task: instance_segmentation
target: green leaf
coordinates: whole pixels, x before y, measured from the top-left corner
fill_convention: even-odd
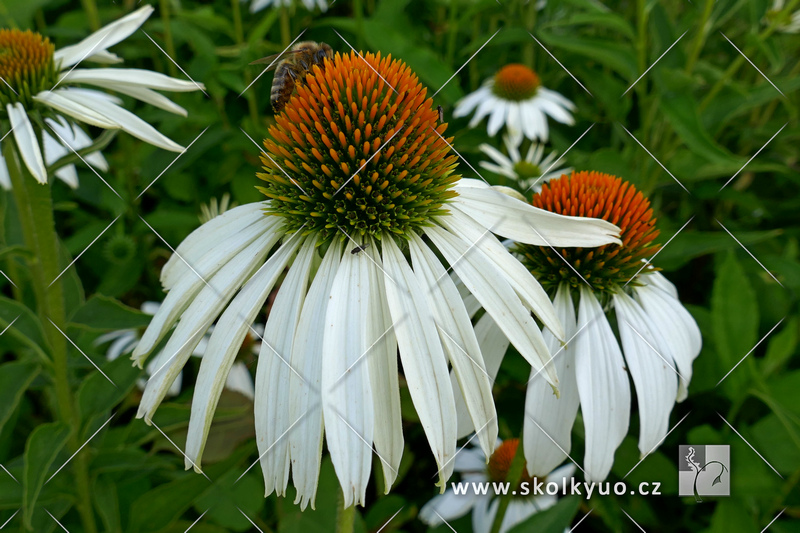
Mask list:
[[[755,292],[748,278],[733,252],[729,252],[718,267],[716,277],[712,290],[711,303],[713,334],[719,362],[720,380],[751,350],[757,341],[759,313]],[[730,394],[738,396],[742,394],[744,386],[751,377],[752,360],[742,363],[725,378],[725,385]]]
[[[31,520],[36,502],[44,484],[46,483],[48,471],[59,453],[66,443],[70,432],[69,426],[59,421],[41,425],[34,429],[27,441],[25,448],[23,478],[22,482],[23,488],[23,521],[27,527],[31,528]]]
[[[761,373],[765,377],[781,369],[795,352],[798,345],[798,330],[800,327],[800,320],[796,317],[792,317],[779,332],[773,335],[768,344],[765,356],[761,362]]]
[[[147,327],[152,317],[136,309],[127,306],[115,299],[99,294],[89,299],[85,304],[76,311],[71,320],[71,324],[91,329],[106,330],[114,330]]]
[[[690,231],[686,229],[676,236],[673,242],[660,253],[657,258],[657,265],[667,271],[676,270],[693,258],[722,251],[739,249],[739,245],[725,233],[719,232],[708,232]],[[771,230],[767,231],[749,231],[737,232],[737,238],[744,246],[774,239],[781,234],[783,230]],[[662,231],[661,237],[665,243],[679,229],[679,225],[672,231]]]
[[[124,399],[133,387],[137,378],[142,371],[138,367],[134,367],[128,357],[120,357],[101,366],[103,371],[113,383],[109,382],[103,374],[95,372],[85,379],[78,390],[78,403],[81,419],[84,423],[91,417],[102,413],[106,413]]]
[[[110,533],[121,533],[121,527],[119,503],[116,484],[110,479],[100,475],[96,480],[93,493],[95,508],[100,516],[103,523],[105,532]]]
[[[563,533],[564,529],[568,529],[580,506],[581,498],[577,496],[570,496],[559,500],[553,507],[537,513],[526,520],[509,529],[509,533],[525,533],[533,531],[540,533]]]
[[[49,364],[50,360],[43,347],[47,346],[42,326],[37,316],[27,307],[13,300],[0,296],[0,331],[7,330],[4,334],[9,336],[34,352],[43,361]]]
[[[24,392],[39,372],[40,370],[39,366],[31,363],[19,361],[15,362],[11,362],[0,365],[0,432],[17,406]]]
[[[634,81],[637,76],[636,60],[630,45],[612,42],[606,39],[585,37],[572,34],[561,34],[541,31],[537,34],[546,44],[590,58],[614,70],[627,79]]]

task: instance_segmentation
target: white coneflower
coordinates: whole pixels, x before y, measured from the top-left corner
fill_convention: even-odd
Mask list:
[[[776,30],[783,33],[800,33],[800,10],[791,13],[784,10],[784,0],[773,0],[772,6],[765,14],[763,22],[766,24],[775,23]]]
[[[692,362],[700,352],[702,340],[697,323],[679,301],[676,289],[665,277],[643,261],[659,249],[653,242],[658,234],[649,201],[630,184],[607,174],[583,171],[548,182],[533,199],[533,206],[562,214],[592,216],[613,222],[621,228],[622,245],[610,245],[592,249],[517,244],[512,249],[550,294],[568,341],[566,347],[548,331],[543,332],[560,379],[560,399],[552,395],[537,369],[533,369],[527,392],[524,426],[525,455],[530,475],[544,474],[563,461],[571,446],[571,431],[579,406],[583,416],[586,444],[584,467],[588,480],[603,481],[613,465],[614,453],[628,431],[631,400],[628,377],[629,373],[636,389],[639,418],[639,449],[643,456],[656,448],[668,431],[669,416],[675,402],[685,399],[692,372]],[[476,325],[483,346],[493,343],[485,352],[487,371],[495,377],[508,343],[490,319],[483,319]],[[460,405],[460,436],[470,433]],[[615,315],[616,328],[612,326],[607,315]]]
[[[183,147],[172,141],[133,113],[124,109],[119,98],[102,91],[85,87],[95,87],[127,95],[173,113],[185,116],[187,111],[156,91],[192,91],[202,89],[202,85],[176,79],[144,69],[102,68],[78,68],[83,61],[107,64],[119,63],[123,60],[107,50],[135,32],[154,11],[149,4],[100,29],[78,43],[56,50],[47,38],[35,32],[12,29],[0,29],[0,120],[7,120],[23,162],[35,179],[41,183],[48,181],[46,167],[72,151],[89,147],[93,143],[83,129],[71,120],[106,129],[120,129],[146,142],[171,151],[182,151]],[[72,164],[57,170],[56,175],[72,187],[77,187],[77,174]],[[104,170],[108,167],[99,152],[86,156],[86,161]],[[0,155],[0,186],[10,188],[6,163]],[[35,126],[44,126],[41,140],[37,135]]]
[[[561,123],[571,125],[575,123],[571,113],[575,108],[574,104],[559,93],[543,87],[537,74],[526,66],[519,64],[510,64],[503,67],[478,90],[468,95],[457,103],[454,113],[455,118],[465,116],[476,110],[469,126],[474,127],[485,117],[489,117],[487,131],[490,136],[495,136],[505,124],[512,142],[517,145],[521,143],[523,136],[533,141],[547,142],[549,135],[547,116]]]
[[[558,161],[556,152],[552,151],[544,158],[545,149],[544,145],[534,142],[530,144],[524,159],[520,155],[518,145],[513,142],[508,135],[504,135],[503,139],[508,156],[505,155],[491,145],[485,143],[480,145],[480,150],[490,157],[493,162],[481,161],[479,165],[488,170],[512,180],[524,190],[533,187],[534,191],[538,191],[543,183],[571,172],[571,168],[563,167],[553,170],[554,162]]]
[[[267,7],[291,7],[295,2],[295,0],[252,0],[250,6],[250,12],[253,13],[260,11]],[[301,2],[308,11],[312,11],[317,7],[319,7],[320,11],[325,12],[328,7],[326,0],[301,0]]]
[[[106,359],[110,361],[116,359],[120,356],[132,352],[141,339],[141,332],[133,328],[117,330],[99,336],[93,343],[98,346],[106,343],[110,343],[106,352]],[[241,362],[235,362],[226,380],[225,388],[238,392],[250,399],[254,399],[255,392],[252,377],[245,363]],[[241,350],[248,351],[257,356],[260,350],[260,342],[258,338],[263,332],[263,325],[255,324],[253,333],[245,338]],[[192,352],[191,356],[202,357],[205,351],[210,335],[213,331],[213,326],[195,347]],[[180,393],[182,386],[182,372],[176,378],[167,392],[168,397],[176,396]],[[155,315],[161,305],[157,302],[144,302],[141,307],[142,312],[149,315]],[[156,364],[158,357],[156,356],[149,362],[145,368],[148,378],[160,370]],[[146,383],[146,379],[140,379],[136,382],[140,390],[144,390]]]
[[[518,439],[509,439],[500,443],[487,462],[484,453],[478,448],[465,448],[456,457],[454,471],[462,474],[460,483],[468,487],[459,495],[451,488],[441,495],[436,496],[423,506],[418,515],[419,519],[432,528],[472,513],[472,532],[477,533],[490,533],[501,501],[489,491],[483,493],[476,491],[474,487],[491,483],[504,483],[508,481],[508,473],[518,446]],[[575,465],[570,463],[555,469],[546,476],[532,477],[523,473],[519,487],[510,489],[516,491],[508,506],[499,531],[504,533],[532,516],[553,506],[558,500],[556,495],[545,494],[533,495],[534,485],[543,486],[554,482],[558,487],[564,486],[565,480],[568,485],[576,470]],[[527,490],[519,490],[523,483],[527,483]]]
[[[277,118],[265,143],[263,185],[266,201],[236,207],[205,224],[185,239],[162,270],[161,279],[168,294],[133,355],[139,363],[172,330],[158,363],[165,369],[148,382],[138,415],[149,421],[195,345],[212,323],[217,323],[200,366],[187,439],[187,467],[199,468],[206,437],[224,380],[244,335],[280,277],[289,267],[269,311],[257,368],[255,411],[257,441],[267,494],[286,492],[290,468],[301,506],[314,501],[324,434],[347,506],[364,502],[374,446],[382,462],[387,491],[394,481],[403,449],[397,359],[398,347],[408,388],[444,481],[452,472],[456,441],[455,405],[448,374],[449,360],[468,399],[468,410],[484,450],[490,455],[497,435],[496,414],[480,350],[462,299],[434,250],[434,246],[502,327],[522,355],[555,386],[558,378],[546,362],[550,356],[530,311],[561,336],[550,300],[530,273],[506,251],[493,232],[530,243],[555,242],[565,246],[595,246],[617,241],[617,227],[605,221],[566,217],[541,210],[496,191],[481,182],[453,175],[455,164],[432,101],[405,63],[369,53],[363,59],[353,51],[315,67]]]

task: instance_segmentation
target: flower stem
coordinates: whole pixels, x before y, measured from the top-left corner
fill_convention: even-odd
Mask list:
[[[710,28],[709,19],[715,3],[715,0],[706,0],[700,21],[699,28],[686,64],[685,70],[687,74],[691,73],[703,47]]]
[[[449,10],[449,17],[447,25],[448,35],[446,53],[446,62],[449,66],[454,67],[455,52],[459,27],[459,22],[458,18],[459,6],[457,2],[452,1]]]
[[[59,275],[59,244],[55,228],[49,182],[46,186],[37,183],[22,165],[14,144],[9,141],[3,145],[3,155],[7,165],[25,241],[32,254],[29,265],[39,315],[47,342],[51,350],[58,417],[72,428],[69,445],[74,454],[80,447],[79,436],[80,420],[74,403],[69,381],[67,342],[60,331],[66,331],[66,316],[63,285]],[[82,451],[71,462],[77,494],[77,507],[86,533],[96,533],[97,529],[91,503],[86,455]]]
[[[280,26],[282,47],[286,47],[290,44],[291,40],[290,20],[289,13],[289,6],[282,6],[280,13]]]
[[[336,533],[353,533],[355,521],[355,504],[354,504],[344,509],[344,497],[341,487],[339,490],[339,502],[341,506],[338,510],[336,524]]]
[[[363,50],[364,46],[363,11],[363,7],[362,0],[353,0],[353,13],[355,21],[356,37],[356,45],[359,50]]]
[[[97,31],[100,27],[100,21],[96,3],[95,0],[82,0],[82,4],[88,20],[91,31]]]
[[[169,0],[159,0],[159,5],[163,28],[166,53],[174,60],[176,56],[174,43],[171,30],[171,20]],[[178,73],[176,65],[172,61],[168,61],[168,66],[171,76],[176,77]]]
[[[239,47],[240,52],[246,49],[244,45],[244,37],[241,11],[240,0],[231,0],[234,27],[234,31],[236,43]],[[258,105],[257,100],[256,91],[247,91],[246,97],[248,104],[248,108],[251,119],[255,127],[259,127]],[[245,69],[244,76],[245,87],[249,86],[252,80],[249,70]]]
[[[512,491],[517,489],[518,484],[522,478],[523,470],[525,466],[524,449],[522,440],[520,437],[516,451],[511,463],[506,480],[512,484]],[[508,507],[513,496],[509,492],[501,497],[497,512],[490,533],[499,533]]]

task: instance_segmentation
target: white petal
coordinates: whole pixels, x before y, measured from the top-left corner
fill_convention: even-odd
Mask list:
[[[145,87],[141,87],[124,84],[108,83],[105,86],[109,89],[122,93],[172,113],[180,115],[184,117],[188,115],[187,111],[182,107],[163,95]]]
[[[473,127],[480,123],[483,118],[488,115],[502,103],[489,92],[484,99],[479,105],[476,110],[475,114],[469,123],[469,127]]]
[[[479,162],[479,166],[486,169],[499,175],[505,176],[511,179],[517,179],[518,177],[516,173],[512,170],[502,167],[483,161]]]
[[[7,191],[11,190],[12,186],[7,166],[5,160],[1,154],[0,156],[0,187]]]
[[[70,188],[75,189],[79,186],[79,182],[78,178],[77,171],[74,165],[70,164],[60,168],[55,172],[55,176],[67,184]]]
[[[602,481],[607,477],[613,463],[615,451],[626,435],[629,423],[631,397],[627,374],[620,349],[607,318],[593,293],[585,287],[581,287],[578,317],[578,331],[575,342],[577,383],[586,434],[586,449],[584,463],[587,481]]]
[[[444,524],[444,520],[449,521],[459,518],[467,514],[474,507],[476,499],[486,496],[476,495],[474,491],[468,490],[466,494],[455,494],[453,490],[449,490],[444,494],[435,496],[424,505],[420,510],[418,516],[419,520],[431,527],[433,527]]]
[[[73,65],[90,55],[95,56],[128,37],[139,28],[154,10],[152,6],[147,5],[101,28],[76,44],[59,49],[54,53],[54,58],[60,69],[64,69]]]
[[[677,289],[674,284],[667,279],[664,275],[657,271],[652,271],[642,275],[637,280],[658,288],[668,293],[675,299],[679,299]]]
[[[614,294],[613,298],[625,360],[635,386],[639,413],[639,450],[643,457],[658,446],[668,431],[669,416],[676,398],[678,375],[673,365],[673,356],[659,331],[638,303],[626,294],[620,292]]]
[[[459,118],[467,115],[476,107],[485,100],[490,93],[489,89],[485,87],[482,87],[468,95],[458,102],[453,112],[454,118]]]
[[[497,100],[489,120],[487,127],[487,132],[489,136],[495,136],[506,121],[506,117],[509,110],[509,103],[501,100]]]
[[[397,475],[404,447],[397,361],[397,342],[389,309],[380,258],[377,250],[375,242],[363,252],[373,259],[366,265],[370,274],[370,285],[371,289],[368,316],[366,324],[369,345],[371,349],[367,356],[372,389],[381,393],[373,395],[375,418],[374,440],[376,451],[381,461],[384,479],[385,493],[389,492]]]
[[[122,85],[166,91],[179,92],[197,91],[202,85],[189,81],[172,78],[163,74],[143,69],[99,68],[91,69],[76,69],[60,75],[60,82],[82,83],[107,88],[109,82],[114,85]]]
[[[428,293],[440,339],[453,368],[456,378],[484,454],[488,456],[493,452],[498,430],[496,413],[493,400],[490,381],[473,327],[457,289],[437,257],[419,237],[413,234],[409,238],[409,245],[415,273],[421,286],[428,289]]]
[[[290,419],[298,425],[288,433],[293,483],[297,490],[296,502],[304,510],[310,501],[312,509],[317,489],[322,449],[323,423],[321,404],[322,353],[326,314],[330,293],[340,262],[342,248],[340,240],[335,239],[325,254],[304,301],[293,343],[290,363],[297,373],[290,374]]]
[[[568,247],[593,247],[611,243],[621,244],[618,238],[619,230],[616,226],[604,220],[585,217],[568,217],[540,209],[491,188],[481,182],[475,185],[476,179],[467,184],[463,178],[456,185],[455,189],[459,194],[450,205],[459,209],[493,232],[516,241],[541,246]]]
[[[241,362],[235,362],[231,368],[225,383],[226,389],[240,393],[252,401],[255,397],[255,392],[253,379],[246,365]]]
[[[520,143],[523,136],[521,126],[522,118],[521,105],[517,102],[510,102],[508,105],[508,111],[506,123],[508,132],[507,137],[510,144],[516,148]]]
[[[554,102],[565,108],[569,110],[575,110],[575,104],[569,100],[558,92],[542,87],[540,87],[538,91],[539,95],[543,96],[550,101]]]
[[[426,233],[475,297],[476,297],[524,358],[537,370],[545,367],[544,374],[554,388],[559,383],[553,366],[549,361],[551,357],[540,331],[530,314],[524,307],[505,277],[489,260],[484,253],[464,240],[437,226],[432,226],[425,229]]]
[[[20,156],[31,174],[40,184],[47,184],[47,175],[38,139],[31,123],[24,108],[20,102],[13,104],[7,104],[6,108],[11,125],[14,138],[19,149]]]
[[[282,248],[287,248],[286,257],[290,257],[294,247],[302,241],[302,246],[288,271],[272,305],[263,336],[256,374],[255,425],[260,454],[261,466],[265,482],[265,495],[275,491],[278,495],[285,495],[290,466],[288,433],[294,421],[289,416],[291,399],[290,392],[290,378],[294,369],[289,366],[295,333],[307,287],[312,262],[316,249],[316,237],[308,237],[304,242],[296,235],[291,239],[298,242],[287,242]],[[264,283],[256,305],[248,316],[254,319],[269,294],[268,283]],[[283,269],[283,266],[274,269],[270,279],[274,284]]]
[[[59,142],[54,139],[45,129],[42,133],[44,159],[47,165],[51,165],[59,159],[68,153],[68,149]]]
[[[363,359],[370,356],[366,330],[363,326],[368,320],[370,293],[376,289],[370,286],[370,274],[367,266],[370,260],[366,255],[345,253],[333,284],[327,309],[325,334],[323,342],[322,381],[321,385],[323,412],[328,448],[343,492],[345,508],[355,504],[364,505],[371,464],[374,423],[373,395],[367,362]]]
[[[424,289],[420,287],[407,261],[391,236],[386,235],[382,240],[386,291],[400,351],[400,355],[410,394],[436,461],[439,472],[439,486],[444,490],[444,484],[452,473],[456,442],[455,407],[443,349],[433,322],[433,316]]]
[[[512,161],[498,150],[492,146],[484,143],[479,146],[479,149],[491,158],[498,165],[505,168],[512,169],[513,165]]]
[[[119,129],[119,125],[113,121],[81,103],[76,102],[71,95],[72,91],[61,89],[53,91],[42,91],[33,97],[34,101],[41,103],[82,122],[105,129]]]
[[[81,127],[73,123],[72,126],[73,134],[75,141],[74,149],[78,150],[91,145],[93,141],[83,130]],[[85,161],[95,167],[103,171],[108,171],[109,167],[107,162],[100,151],[96,151],[84,157]]]
[[[86,58],[85,61],[93,62],[103,64],[118,64],[123,62],[123,59],[113,53],[104,50],[97,53],[95,53]]]
[[[483,476],[486,470],[487,460],[485,455],[480,448],[474,448],[470,447],[460,449],[454,461],[455,462],[454,471],[464,473],[478,474]],[[495,447],[501,441],[495,441]]]
[[[556,93],[543,89],[545,90],[540,92],[540,96],[537,101],[542,111],[558,122],[569,125],[573,125],[575,121],[571,114],[560,101],[558,98],[551,96]]]
[[[544,331],[545,341],[553,354],[555,367],[562,383],[560,387],[561,397],[556,399],[551,389],[542,376],[533,371],[528,381],[523,429],[523,443],[529,475],[546,476],[557,466],[562,463],[571,448],[571,434],[580,401],[578,394],[575,372],[575,353],[574,340],[564,347],[550,331]],[[564,325],[566,337],[568,341],[575,335],[576,329],[575,310],[568,286],[562,284],[558,289],[554,302],[559,319]]]

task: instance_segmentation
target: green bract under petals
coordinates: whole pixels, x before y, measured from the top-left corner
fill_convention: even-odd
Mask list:
[[[27,109],[33,105],[33,96],[44,90],[52,88],[56,83],[56,75],[54,57],[55,46],[46,38],[39,34],[29,30],[23,31],[15,29],[0,29],[0,93],[0,103],[4,109],[7,104],[22,103]]]

